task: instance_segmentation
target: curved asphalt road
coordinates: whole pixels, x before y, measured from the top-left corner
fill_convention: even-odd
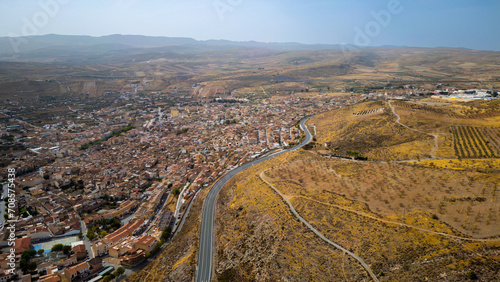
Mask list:
[[[291,151],[297,150],[307,144],[312,140],[312,136],[304,123],[310,118],[306,118],[301,121],[300,125],[306,136],[304,140],[298,145],[292,148],[277,152],[264,157],[245,164],[229,172],[218,181],[214,185],[208,194],[203,207],[199,252],[196,282],[210,282],[212,271],[213,247],[214,225],[215,206],[218,194],[225,184],[235,175],[253,165],[270,159],[281,154]]]

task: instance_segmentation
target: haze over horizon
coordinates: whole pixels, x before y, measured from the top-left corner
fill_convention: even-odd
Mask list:
[[[287,1],[281,0],[270,1],[220,0],[165,1],[153,0],[116,0],[104,2],[93,0],[83,2],[70,0],[42,0],[38,1],[20,0],[0,3],[0,10],[4,14],[0,18],[0,36],[19,36],[53,34],[101,36],[113,34],[129,34],[138,35],[194,38],[198,40],[221,39],[236,41],[282,42],[294,42],[306,44],[351,44],[365,46],[454,47],[463,48],[500,51],[500,38],[494,35],[498,32],[498,16],[494,13],[500,10],[500,2],[487,0],[478,1],[464,0],[423,1],[400,0],[385,0],[381,1],[353,0],[348,2],[319,0],[303,2],[296,0]]]

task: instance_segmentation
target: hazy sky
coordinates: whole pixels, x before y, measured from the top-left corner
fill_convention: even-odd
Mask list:
[[[243,41],[321,43],[341,43],[376,46],[388,45],[437,47],[441,46],[491,50],[500,50],[500,1],[495,0],[277,0],[0,0],[0,36],[14,36],[56,34],[99,36],[113,34],[129,34],[163,36],[191,37],[199,40],[220,39]]]

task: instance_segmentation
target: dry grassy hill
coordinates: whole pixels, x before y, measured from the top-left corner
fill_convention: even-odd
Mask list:
[[[288,200],[302,217],[326,237],[361,257],[378,276],[381,281],[464,281],[472,271],[483,281],[493,281],[499,275],[500,219],[498,188],[500,181],[499,160],[492,153],[481,158],[457,159],[454,148],[463,144],[454,135],[453,127],[458,125],[479,128],[470,132],[469,138],[476,137],[476,141],[467,141],[477,150],[485,148],[486,144],[480,145],[479,140],[493,140],[493,136],[480,139],[477,133],[496,124],[497,116],[491,115],[490,120],[478,119],[472,115],[456,111],[457,105],[425,101],[392,103],[403,124],[422,131],[418,132],[397,124],[390,105],[382,101],[375,101],[344,108],[317,116],[309,121],[310,128],[316,127],[317,133],[315,145],[306,150],[285,155],[246,171],[222,191],[219,201],[216,277],[221,281],[262,281],[313,280],[370,280],[363,268],[353,272],[357,263],[313,234],[297,221],[284,201]],[[382,157],[375,161],[355,161],[329,157],[334,154],[347,153],[357,149],[357,156]],[[434,147],[433,137],[428,134],[438,135],[438,148],[435,153],[436,158],[424,161],[401,161],[418,156],[429,157]],[[496,104],[475,103],[461,105],[469,109],[484,108],[489,114]],[[283,199],[263,180],[267,181],[282,193]],[[323,258],[328,258],[330,265],[326,264]]]
[[[473,271],[484,281],[489,281],[498,275],[500,239],[488,239],[489,236],[498,236],[500,215],[498,208],[498,194],[493,183],[481,179],[482,174],[478,172],[467,172],[393,163],[355,163],[338,160],[329,160],[310,152],[303,151],[284,156],[278,160],[253,168],[237,178],[235,182],[223,190],[219,200],[216,273],[219,281],[264,281],[309,280],[343,280],[370,281],[368,275],[343,253],[322,241],[298,222],[283,201],[259,176],[263,171],[263,177],[277,188],[292,204],[300,215],[330,240],[334,241],[361,257],[379,277],[380,281],[404,280],[457,281],[466,280],[468,272]]]
[[[499,158],[500,142],[500,112],[498,108],[500,104],[499,100],[480,102],[458,103],[438,103],[422,100],[417,102],[405,101],[394,101],[390,104],[385,101],[377,101],[359,104],[319,115],[310,120],[310,124],[316,126],[317,134],[314,149],[325,155],[346,155],[367,157],[374,160],[390,161],[399,160],[426,159],[434,156],[438,158]],[[392,106],[400,119],[400,124],[396,123],[397,117],[392,111]],[[437,135],[437,148],[434,140]]]

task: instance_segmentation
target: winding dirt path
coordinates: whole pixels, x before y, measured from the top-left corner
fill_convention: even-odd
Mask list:
[[[456,239],[477,242],[499,242],[500,238],[489,239],[481,238],[471,238],[453,235],[447,233],[439,232],[408,224],[400,222],[387,220],[359,211],[347,208],[342,206],[320,201],[309,198],[304,196],[296,195],[291,195],[279,193],[283,198],[289,201],[295,198],[301,198],[321,204],[333,207],[365,217],[376,220],[380,222],[402,226],[415,229],[421,231]],[[260,173],[260,178],[269,185],[272,185],[264,179],[266,171],[271,169],[266,169]],[[315,161],[318,162],[329,163],[337,161]],[[339,177],[343,177],[338,175],[334,170],[332,173],[336,174]],[[291,162],[299,162],[303,160],[301,160]],[[344,161],[348,162],[351,160],[346,160]],[[406,160],[402,162],[407,162]],[[283,164],[281,162],[280,166]]]
[[[438,136],[433,134],[428,133],[420,130],[414,129],[400,122],[401,118],[396,112],[394,107],[392,105],[390,100],[389,99],[388,103],[391,108],[393,113],[397,118],[396,123],[408,129],[421,133],[434,137],[434,147],[430,154],[432,159],[436,159],[435,152],[437,151],[438,147]]]
[[[309,201],[316,202],[316,203],[337,208],[349,212],[384,223],[402,226],[437,235],[439,235],[455,239],[470,241],[477,242],[495,242],[500,241],[500,239],[482,239],[470,238],[453,235],[447,233],[439,232],[424,228],[411,225],[405,223],[387,220],[382,219],[365,213],[347,208],[341,206],[312,199],[307,197],[301,196],[293,196],[287,195],[287,198],[290,200],[294,198],[302,198]]]
[[[264,179],[263,175],[265,171],[262,171],[259,175],[260,179],[271,187],[288,205],[293,214],[313,232],[320,238],[341,251],[350,256],[359,262],[368,273],[374,281],[379,281],[378,279],[371,269],[360,257],[327,238],[310,224],[310,223],[300,216],[291,203],[281,192],[270,183]]]

